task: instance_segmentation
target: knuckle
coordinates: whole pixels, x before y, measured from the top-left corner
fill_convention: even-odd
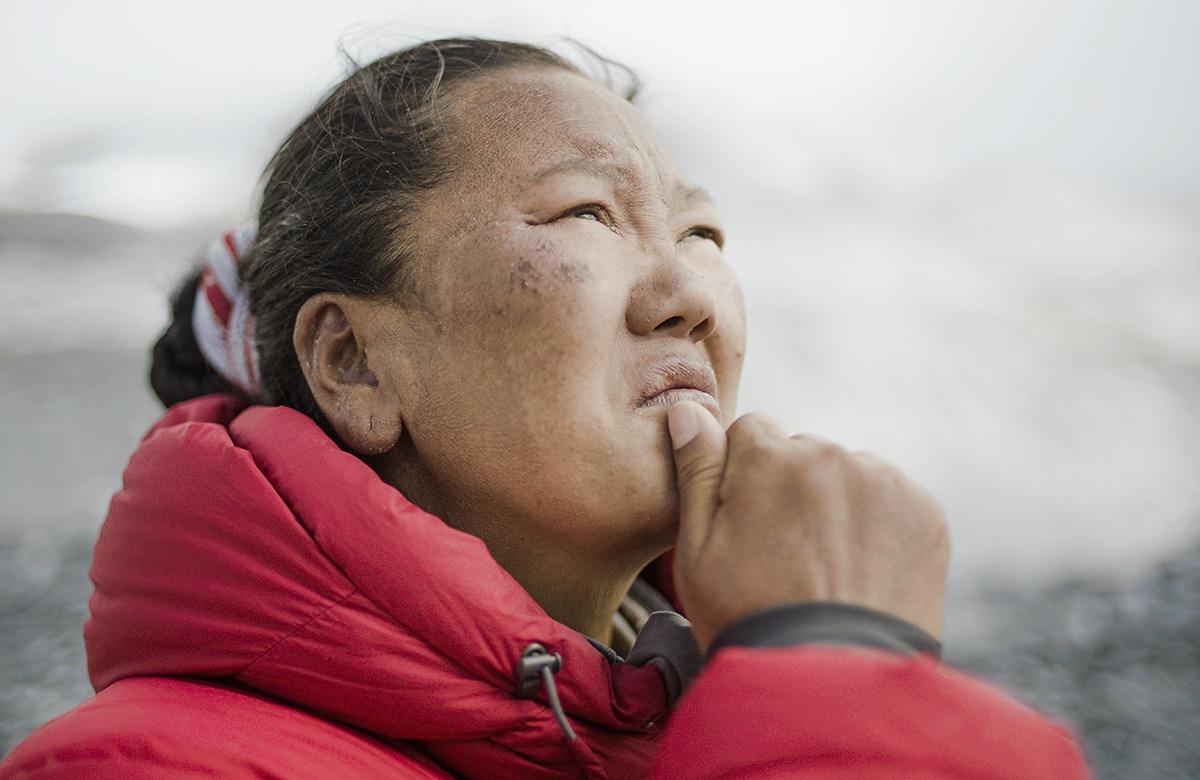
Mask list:
[[[819,474],[827,478],[845,478],[852,477],[861,469],[853,457],[845,448],[830,440],[819,437],[808,436],[797,440],[800,445],[797,450],[806,470],[815,475]]]
[[[753,468],[765,467],[772,463],[780,460],[780,448],[772,441],[765,439],[760,439],[748,443],[744,451],[744,457],[747,463]]]
[[[849,454],[845,448],[833,441],[819,436],[807,435],[802,439],[800,439],[813,456],[824,460],[837,461],[845,459]]]
[[[772,417],[764,413],[752,412],[738,418],[730,427],[727,434],[732,444],[735,438],[741,441],[757,442],[766,439],[778,438],[782,436],[786,436],[781,425]]]

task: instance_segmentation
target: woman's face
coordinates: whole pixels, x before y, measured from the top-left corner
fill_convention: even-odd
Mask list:
[[[744,317],[738,284],[722,255],[720,221],[705,193],[685,182],[635,108],[608,90],[580,76],[554,68],[490,73],[455,89],[447,105],[452,172],[419,210],[407,238],[415,275],[401,305],[381,310],[377,345],[367,352],[371,370],[399,393],[407,438],[380,470],[415,502],[488,541],[489,546],[557,545],[578,555],[655,554],[675,543],[677,500],[665,414],[678,400],[699,400],[728,425],[733,419],[744,346]]]

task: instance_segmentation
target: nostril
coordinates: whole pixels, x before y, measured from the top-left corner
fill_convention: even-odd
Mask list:
[[[680,314],[666,319],[653,328],[655,332],[667,333],[674,336],[686,337],[694,341],[700,341],[712,334],[716,327],[715,318],[711,316],[706,317],[697,323],[693,324],[694,321]]]
[[[694,341],[701,341],[705,339],[714,332],[716,326],[715,317],[707,317],[690,330],[689,337]]]

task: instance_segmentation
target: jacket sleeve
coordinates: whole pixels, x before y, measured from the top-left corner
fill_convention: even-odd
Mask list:
[[[654,778],[936,778],[1088,778],[1083,757],[1070,732],[987,685],[938,663],[935,641],[916,628],[881,614],[822,604],[815,619],[810,605],[791,605],[792,616],[756,614],[718,636],[707,664],[670,718],[655,765]]]

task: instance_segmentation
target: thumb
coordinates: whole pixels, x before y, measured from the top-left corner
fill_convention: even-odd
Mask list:
[[[687,554],[693,554],[703,545],[713,518],[719,504],[719,491],[725,465],[727,441],[720,424],[708,410],[694,402],[681,402],[668,409],[668,426],[673,448],[679,498],[680,526],[678,545]]]

